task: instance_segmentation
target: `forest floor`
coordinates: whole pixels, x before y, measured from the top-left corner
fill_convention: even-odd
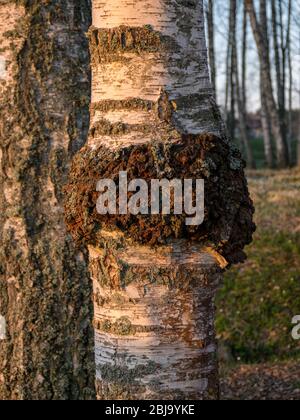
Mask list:
[[[225,277],[224,283],[217,300],[217,331],[220,344],[220,353],[222,378],[222,399],[285,399],[300,399],[300,341],[295,341],[292,337],[292,318],[300,313],[300,171],[260,171],[248,172],[249,185],[256,209],[256,217],[257,230],[253,243],[247,248],[248,262],[230,270]]]
[[[232,369],[228,369],[223,373],[221,381],[221,396],[222,400],[300,400],[300,362],[289,362],[249,365],[241,365]]]

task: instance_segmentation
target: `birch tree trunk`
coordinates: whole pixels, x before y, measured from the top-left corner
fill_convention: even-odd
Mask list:
[[[266,2],[265,0],[261,0],[260,5],[260,9],[261,21],[258,20],[253,0],[245,0],[251,23],[253,32],[257,47],[260,61],[261,70],[262,84],[264,99],[271,121],[271,129],[276,145],[277,159],[277,163],[280,168],[288,167],[289,162],[288,149],[286,139],[283,134],[278,111],[274,96],[272,83],[269,50],[266,46],[266,41],[265,43],[267,28],[267,19]]]
[[[209,59],[209,63],[211,74],[211,78],[212,86],[216,95],[217,90],[216,83],[216,71],[215,48],[215,40],[214,17],[214,0],[208,0],[207,9],[207,16],[208,38],[208,45]]]
[[[281,59],[281,76],[282,94],[281,105],[279,108],[279,114],[282,132],[282,135],[286,142],[288,147],[287,138],[287,132],[286,109],[286,94],[287,66],[287,39],[285,36],[285,32],[284,25],[285,27],[284,18],[284,14],[282,1],[278,1],[279,17],[280,37]],[[287,30],[289,31],[290,22],[289,21],[289,16],[288,19]]]
[[[298,131],[297,152],[297,165],[300,169],[300,117],[298,117]]]
[[[89,123],[88,105],[90,85],[88,47],[85,34],[90,24],[89,2],[84,0],[22,1],[0,0],[0,204],[0,316],[5,320],[6,330],[0,341],[0,399],[88,399],[94,397],[93,373],[94,369],[91,289],[85,253],[75,249],[71,237],[66,234],[62,202],[62,188],[65,183],[71,157],[84,145]]]
[[[76,241],[89,245],[91,274],[94,282],[97,390],[99,399],[217,399],[219,394],[218,371],[214,325],[214,297],[222,276],[222,271],[228,264],[244,260],[243,248],[251,239],[254,226],[252,221],[253,207],[249,197],[240,154],[229,144],[215,100],[209,76],[202,0],[141,0],[135,4],[128,0],[93,0],[93,26],[90,31],[90,44],[93,74],[90,135],[88,145],[81,150],[74,160],[66,193],[66,221]],[[186,227],[183,215],[132,215],[119,212],[116,216],[104,216],[97,213],[96,205],[97,201],[96,184],[102,178],[117,180],[120,171],[127,171],[129,179],[145,179],[149,185],[153,179],[166,179],[207,178],[205,221],[200,227]]]
[[[239,122],[239,126],[241,139],[245,153],[247,162],[249,167],[253,169],[256,167],[251,146],[251,143],[248,135],[246,113],[243,98],[245,99],[245,92],[243,96],[240,85],[240,80],[239,75],[240,75],[238,62],[237,43],[237,0],[231,0],[231,8],[234,12],[234,16],[232,17],[235,21],[233,27],[234,32],[232,36],[233,38],[233,46],[232,44],[233,52],[233,73],[235,77],[235,91],[238,108]]]
[[[279,39],[278,28],[280,27],[278,17],[277,4],[280,3],[276,0],[272,0],[272,28],[273,38],[274,52],[276,73],[277,95],[277,99],[279,111],[280,121],[282,129],[284,131],[285,121],[284,123],[285,117],[285,89],[283,81],[284,77],[281,71],[286,72],[282,65],[283,59],[281,61],[280,52]],[[282,34],[282,27],[281,32]],[[282,36],[281,39],[282,42]],[[281,50],[282,53],[282,47]]]

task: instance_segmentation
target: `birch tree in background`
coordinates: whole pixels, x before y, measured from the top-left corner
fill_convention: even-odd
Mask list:
[[[297,166],[300,167],[300,114],[299,112],[298,118],[298,122],[297,139]],[[299,97],[299,106],[300,104],[300,88],[298,93]],[[299,54],[300,52],[300,41],[299,43]],[[299,42],[300,40],[300,30],[299,32]]]
[[[207,3],[206,13],[207,17],[207,25],[208,41],[209,63],[211,75],[211,79],[212,85],[216,95],[217,90],[216,81],[216,71],[215,48],[215,38],[214,17],[214,13],[215,5],[214,0],[208,0]]]
[[[281,168],[286,168],[289,164],[289,157],[287,141],[283,133],[278,110],[276,104],[272,82],[269,49],[266,43],[268,38],[267,19],[267,13],[266,0],[260,0],[260,14],[261,18],[259,21],[253,0],[245,0],[247,9],[249,14],[252,28],[258,52],[260,62],[261,74],[262,97],[263,106],[265,107],[264,112],[270,116],[271,128],[276,145],[277,165]]]
[[[289,81],[288,90],[288,111],[287,138],[288,140],[289,154],[290,161],[292,164],[293,160],[292,142],[293,140],[293,90],[294,78],[292,56],[293,55],[292,48],[292,40],[291,33],[292,29],[293,5],[293,0],[288,0],[288,20],[287,25],[286,48],[287,52],[288,72],[288,77]]]
[[[234,140],[236,133],[236,79],[235,72],[236,68],[234,64],[235,62],[235,44],[236,40],[235,36],[236,30],[236,12],[237,14],[236,2],[230,0],[229,5],[229,14],[228,33],[227,56],[226,81],[226,89],[225,110],[227,126],[230,138]]]
[[[285,98],[286,73],[285,64],[285,59],[286,53],[283,44],[283,35],[282,18],[279,19],[278,15],[281,16],[282,12],[282,6],[280,5],[278,0],[272,0],[272,26],[273,42],[275,65],[276,78],[277,92],[277,101],[278,105],[280,122],[283,135],[286,135],[286,130],[285,113],[286,109]]]
[[[232,28],[233,32],[232,37],[232,57],[233,61],[232,65],[232,69],[234,80],[235,93],[236,98],[239,118],[238,122],[239,126],[239,133],[246,158],[249,168],[254,169],[256,167],[255,163],[250,139],[248,134],[246,109],[245,76],[246,67],[245,60],[246,60],[244,51],[243,54],[243,66],[242,71],[243,75],[242,90],[241,88],[240,75],[238,55],[237,40],[237,0],[231,0],[231,7],[233,23]],[[245,33],[247,29],[245,27],[246,24],[244,20],[244,32],[243,36],[244,38],[243,47],[245,52],[246,47],[245,45],[246,41],[245,39],[246,35]]]

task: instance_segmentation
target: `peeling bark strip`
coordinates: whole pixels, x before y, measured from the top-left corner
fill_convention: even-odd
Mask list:
[[[243,171],[244,165],[240,155],[227,140],[209,79],[202,0],[93,0],[93,25],[89,32],[92,61],[92,93],[90,134],[88,143],[74,159],[66,192],[66,222],[75,239],[89,245],[90,271],[93,279],[96,341],[97,389],[99,399],[218,399],[218,376],[214,322],[214,296],[221,279],[221,271],[231,262],[244,260],[243,246],[251,241],[253,230],[253,209]],[[206,182],[206,213],[204,226],[188,229],[184,222],[186,216],[100,216],[96,211],[96,184],[101,178],[118,179],[119,171],[127,171],[129,179],[141,178],[147,181],[164,178],[171,179],[204,178]]]
[[[0,77],[0,206],[0,314],[6,319],[6,339],[0,341],[0,399],[85,399],[94,398],[94,370],[91,289],[85,253],[75,249],[71,239],[66,233],[63,217],[62,198],[62,187],[66,180],[70,158],[84,145],[89,123],[88,107],[90,84],[88,47],[85,35],[90,23],[89,1],[81,0],[30,0],[14,1],[0,0],[0,56],[6,66]]]

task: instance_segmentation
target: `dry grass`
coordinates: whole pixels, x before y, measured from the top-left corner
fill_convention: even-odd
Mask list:
[[[253,244],[247,248],[249,258],[246,263],[230,270],[226,275],[224,286],[220,292],[217,303],[218,308],[217,327],[219,338],[225,344],[235,360],[251,363],[297,358],[300,354],[300,342],[295,342],[291,337],[291,321],[294,315],[300,314],[300,171],[256,171],[248,174],[250,190],[256,206],[256,222],[258,227]]]
[[[254,366],[244,365],[240,366],[232,370],[229,375],[222,379],[221,384],[222,400],[300,400],[300,379],[299,375],[300,369],[300,362],[285,362],[287,363],[268,364],[252,365]]]

